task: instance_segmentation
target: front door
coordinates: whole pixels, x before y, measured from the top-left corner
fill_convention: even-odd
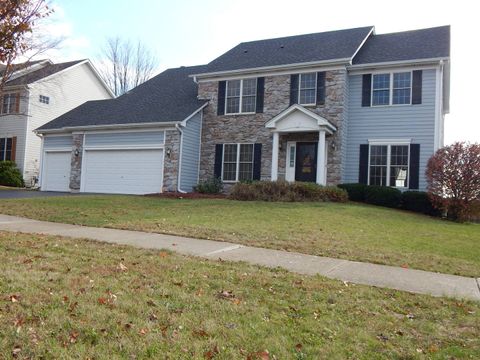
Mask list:
[[[317,149],[318,143],[314,142],[297,142],[296,147],[296,158],[295,179],[296,181],[307,182],[316,182],[317,164]]]

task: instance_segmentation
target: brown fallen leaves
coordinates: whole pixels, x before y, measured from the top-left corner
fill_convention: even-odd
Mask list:
[[[216,294],[217,298],[226,300],[230,301],[236,305],[239,305],[241,302],[242,301],[238,298],[236,296],[233,292],[234,291],[227,290],[223,290]]]

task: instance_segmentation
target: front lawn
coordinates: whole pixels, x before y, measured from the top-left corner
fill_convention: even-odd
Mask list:
[[[243,202],[219,199],[201,200],[129,196],[79,196],[75,197],[64,197],[6,200],[0,201],[0,213],[23,216],[36,219],[85,225],[138,230],[228,241],[255,246],[296,251],[304,253],[414,268],[470,276],[480,277],[480,224],[458,224],[408,212],[354,203],[343,204],[329,203],[285,203]]]
[[[480,303],[464,302],[350,284],[323,278],[294,275],[282,270],[272,270],[243,264],[202,260],[156,251],[71,239],[0,232],[0,349],[2,358],[63,358],[96,359],[117,358],[134,359],[153,358],[192,359],[307,359],[330,358],[334,359],[425,358],[480,358]]]

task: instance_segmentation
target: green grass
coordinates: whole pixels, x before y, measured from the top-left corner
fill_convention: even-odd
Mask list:
[[[209,261],[175,255],[171,253],[72,239],[0,232],[0,349],[2,358],[9,358],[15,349],[17,358],[140,359],[148,358],[197,359],[266,359],[266,350],[270,359],[346,359],[480,358],[480,304],[354,285],[318,277],[299,276],[282,270],[273,270],[237,263]],[[223,292],[231,292],[231,296],[218,296]]]
[[[167,199],[163,198],[126,196],[81,196],[77,197],[60,197],[14,200],[1,200],[0,213],[9,214],[44,220],[94,226],[139,230],[234,242],[249,245],[327,256],[471,276],[480,277],[480,224],[460,224],[402,211],[360,204],[242,202],[218,199],[210,200]]]

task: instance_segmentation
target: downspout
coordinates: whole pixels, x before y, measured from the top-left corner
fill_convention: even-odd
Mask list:
[[[178,168],[177,187],[177,191],[184,194],[187,193],[187,192],[181,189],[181,172],[182,160],[183,140],[183,132],[180,125],[176,123],[175,127],[180,133],[180,144],[179,159]]]

